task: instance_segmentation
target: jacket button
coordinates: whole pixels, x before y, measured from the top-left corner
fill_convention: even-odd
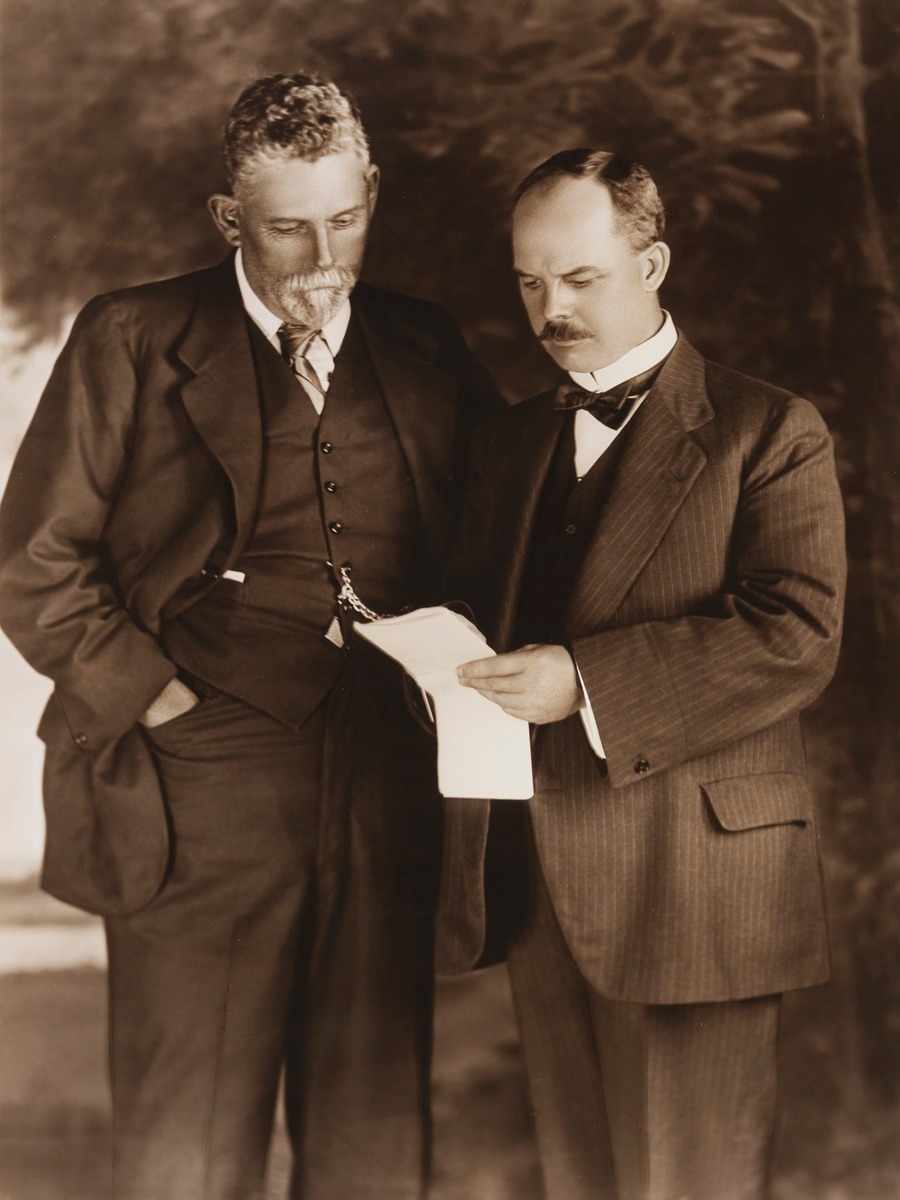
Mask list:
[[[577,525],[570,523],[565,528],[565,533],[571,535],[577,532]]]
[[[344,527],[340,521],[331,521],[328,527],[331,533],[336,534],[340,534],[343,530]]]
[[[640,774],[646,773],[650,768],[650,764],[644,757],[640,757],[635,763],[633,769],[635,773]]]
[[[338,489],[338,485],[333,481],[325,481],[324,487],[325,491],[329,493],[335,493]]]
[[[82,733],[74,734],[74,741],[77,746],[82,747],[87,746],[89,740],[86,734]]]
[[[321,444],[321,451],[325,454],[329,454],[333,452],[334,448],[332,443],[326,441]]]

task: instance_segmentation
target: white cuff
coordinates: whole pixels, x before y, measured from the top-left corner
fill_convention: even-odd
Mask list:
[[[583,703],[579,713],[587,739],[592,750],[598,758],[606,758],[605,753],[594,714],[589,701],[587,692],[581,672],[576,661],[576,670],[583,697]]]

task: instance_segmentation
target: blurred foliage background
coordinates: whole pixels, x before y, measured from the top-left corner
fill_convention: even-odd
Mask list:
[[[507,247],[510,194],[521,175],[552,151],[572,145],[615,146],[650,167],[667,204],[674,263],[664,298],[687,335],[708,356],[806,395],[820,407],[834,432],[848,513],[851,580],[845,647],[836,681],[808,718],[808,744],[822,810],[837,971],[825,1012],[792,1032],[808,1041],[819,1093],[839,1122],[864,1106],[859,1129],[896,1106],[900,1089],[900,702],[898,403],[900,332],[895,286],[900,255],[900,5],[891,0],[267,0],[2,0],[3,295],[20,353],[56,336],[83,302],[99,291],[208,264],[223,253],[203,205],[222,184],[217,148],[225,113],[242,86],[260,74],[308,68],[328,73],[358,96],[384,176],[366,274],[380,284],[439,300],[453,309],[512,401],[533,393],[552,376],[519,311]]]

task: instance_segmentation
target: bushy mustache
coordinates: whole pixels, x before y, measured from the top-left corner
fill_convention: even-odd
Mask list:
[[[546,322],[538,335],[539,339],[544,342],[575,342],[589,339],[593,336],[590,330],[576,321],[570,320],[551,320]]]
[[[323,290],[350,291],[355,285],[356,275],[350,268],[337,266],[328,270],[318,270],[296,273],[281,281],[281,288],[285,294],[300,294],[312,291]]]

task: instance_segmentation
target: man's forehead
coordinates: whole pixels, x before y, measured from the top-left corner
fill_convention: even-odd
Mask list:
[[[613,232],[615,223],[615,213],[608,190],[592,180],[567,178],[544,186],[539,185],[524,195],[513,212],[513,232],[520,236],[532,236],[536,233],[570,231],[599,232]]]
[[[513,216],[513,245],[516,270],[527,273],[531,265],[552,263],[554,275],[573,274],[586,267],[599,268],[610,255],[621,250],[619,234],[616,229],[614,210],[607,190],[592,180],[568,179],[546,188],[535,189],[524,196],[517,206]]]
[[[513,219],[514,227],[547,224],[553,223],[563,219],[569,222],[607,224],[612,225],[615,215],[610,193],[604,185],[591,178],[579,178],[566,176],[537,185],[524,194],[514,210]]]
[[[340,203],[344,197],[355,203],[365,197],[370,167],[355,152],[347,150],[311,160],[294,157],[261,157],[250,163],[239,188],[241,199],[251,203],[262,202],[301,207],[317,207],[321,204]]]

